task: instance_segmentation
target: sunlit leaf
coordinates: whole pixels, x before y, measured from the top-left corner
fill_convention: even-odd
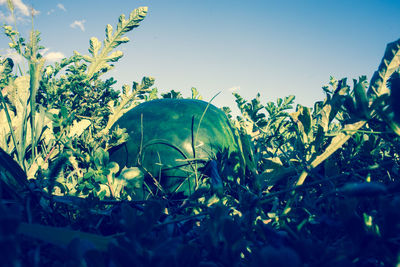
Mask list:
[[[112,50],[121,44],[129,41],[129,39],[122,36],[126,33],[130,31],[134,28],[139,26],[139,24],[145,17],[147,13],[148,7],[141,7],[132,11],[128,20],[125,19],[125,15],[120,15],[116,31],[112,34],[112,27],[108,25],[106,27],[106,37],[103,48],[100,51],[101,44],[96,37],[91,38],[89,51],[92,55],[91,59],[86,61],[91,62],[88,68],[87,73],[89,79],[96,73],[102,70],[108,70],[112,67],[106,63],[109,62],[115,62],[122,56],[121,52],[112,56],[110,54]]]
[[[93,57],[96,57],[97,56],[99,51],[101,48],[101,43],[96,37],[92,37],[91,39],[90,37],[90,43],[89,52],[91,53]]]
[[[115,51],[113,52],[105,59],[109,62],[115,62],[119,60],[123,55],[123,52],[121,51]]]
[[[77,122],[76,120],[74,121],[72,126],[68,134],[69,137],[79,136],[88,128],[91,123],[91,121],[86,119],[84,119]]]
[[[368,91],[368,95],[373,95],[377,97],[383,94],[388,94],[389,90],[387,87],[387,82],[390,77],[396,69],[398,69],[400,65],[400,39],[388,44],[385,52],[377,71],[373,74]]]

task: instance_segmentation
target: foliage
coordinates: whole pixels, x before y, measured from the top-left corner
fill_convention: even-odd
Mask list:
[[[234,119],[228,107],[223,109],[240,137],[242,153],[246,158],[237,162],[247,172],[234,172],[231,180],[211,168],[203,170],[205,176],[221,178],[217,188],[203,187],[181,200],[176,196],[156,196],[140,201],[126,201],[142,187],[143,173],[139,167],[123,168],[110,160],[108,150],[129,140],[126,130],[113,126],[120,117],[140,103],[160,98],[183,98],[182,93],[173,90],[160,96],[151,77],[144,77],[141,82],[123,86],[121,92],[114,90],[115,79],[100,79],[123,56],[116,48],[129,40],[125,35],[140,24],[146,15],[148,8],[139,8],[130,13],[129,18],[120,17],[115,31],[107,24],[104,43],[93,37],[89,43],[89,56],[78,53],[53,65],[45,65],[41,50],[39,33],[33,30],[27,42],[14,26],[4,25],[3,30],[10,40],[9,46],[26,59],[29,73],[22,73],[21,66],[14,66],[12,59],[0,58],[0,244],[3,253],[2,263],[8,266],[85,265],[94,266],[261,266],[265,265],[312,266],[391,266],[399,264],[400,217],[398,213],[400,184],[400,113],[397,103],[400,92],[400,40],[388,44],[381,63],[370,81],[364,75],[349,85],[346,78],[338,80],[331,77],[328,85],[323,87],[326,97],[311,107],[295,105],[295,96],[280,98],[275,102],[262,103],[260,94],[250,101],[235,93],[236,102],[241,114]],[[191,99],[202,99],[197,89],[192,88]],[[8,1],[12,13],[12,2]]]
[[[100,76],[112,68],[112,63],[117,62],[122,56],[122,52],[113,50],[120,45],[129,41],[125,34],[137,27],[147,14],[147,8],[143,7],[132,11],[127,20],[124,15],[120,16],[116,30],[109,24],[106,28],[106,37],[102,46],[96,37],[90,39],[89,55],[82,55],[77,52],[53,66],[49,65],[43,68],[44,60],[39,51],[39,32],[32,33],[30,41],[26,43],[17,30],[8,25],[3,27],[5,33],[11,40],[10,47],[26,58],[30,68],[28,74],[18,77],[12,73],[13,63],[11,59],[2,59],[2,87],[1,102],[3,107],[0,111],[1,122],[0,127],[0,145],[9,153],[15,156],[21,167],[28,172],[28,178],[36,178],[39,185],[44,188],[54,183],[49,180],[50,166],[58,166],[56,174],[68,174],[56,176],[56,193],[65,193],[84,196],[91,194],[103,198],[106,190],[110,196],[110,188],[104,189],[104,181],[108,180],[109,170],[104,170],[93,176],[91,170],[99,169],[96,156],[101,149],[106,149],[125,141],[128,136],[120,128],[109,134],[110,128],[119,117],[139,103],[146,93],[151,93],[154,79],[150,77],[144,77],[140,85],[134,81],[132,89],[125,84],[121,93],[111,88],[116,81],[112,78],[101,81]],[[67,158],[61,162],[60,158]]]

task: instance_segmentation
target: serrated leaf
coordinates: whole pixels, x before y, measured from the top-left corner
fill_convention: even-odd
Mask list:
[[[116,62],[123,56],[123,52],[118,50],[119,51],[115,51],[109,55],[106,59],[107,62]]]
[[[376,97],[384,94],[388,94],[389,90],[386,85],[388,80],[393,73],[399,68],[400,64],[400,38],[398,40],[388,44],[385,51],[384,55],[377,71],[373,75],[371,79],[370,84],[368,91],[368,96],[375,95]]]
[[[9,75],[12,71],[14,64],[13,60],[10,58],[6,58],[1,62],[0,67],[0,73],[3,75]]]
[[[295,96],[294,95],[290,95],[284,98],[284,106],[287,106],[293,104],[294,100],[295,100]],[[290,108],[292,107],[287,107]]]
[[[148,7],[139,7],[131,12],[130,15],[129,19],[134,22],[137,23],[143,20],[146,16],[147,15]]]
[[[121,31],[124,26],[125,22],[126,22],[125,17],[124,13],[123,15],[122,13],[119,17],[117,27],[117,31]]]
[[[113,49],[122,43],[125,43],[129,41],[129,39],[122,36],[134,28],[139,26],[139,22],[143,20],[147,13],[147,7],[142,7],[132,11],[128,21],[125,19],[125,15],[122,14],[119,19],[116,31],[112,35],[112,27],[108,25],[106,27],[106,39],[104,43],[104,47],[99,54],[101,43],[96,38],[92,38],[91,41],[89,50],[93,55],[93,59],[87,71],[88,80],[96,73],[100,72],[102,70],[108,70],[112,67],[105,63],[108,61],[114,62],[120,58],[120,56],[117,57],[109,55]]]
[[[311,109],[303,106],[302,105],[298,105],[297,110],[298,111],[290,114],[290,115],[296,124],[297,124],[300,131],[303,135],[303,140],[304,142],[308,142],[308,136],[310,133],[312,128],[311,126],[312,120]]]
[[[93,62],[93,58],[89,56],[85,55],[81,57],[83,58],[81,59],[85,60],[85,61],[90,63]]]
[[[109,42],[112,37],[112,35],[113,27],[109,24],[107,24],[105,32],[106,32],[106,42]]]
[[[319,114],[318,125],[320,125],[325,133],[326,132],[327,132],[329,128],[330,121],[329,119],[331,111],[331,105],[325,105],[323,109],[321,110]]]
[[[154,85],[155,78],[151,77],[143,77],[141,84],[141,90],[145,90],[149,88]]]
[[[318,117],[318,125],[321,125],[324,131],[327,132],[330,124],[334,118],[335,118],[342,106],[348,96],[349,87],[346,84],[346,79],[343,79],[335,84],[335,90],[330,98],[329,94],[326,101],[322,108],[319,112]]]
[[[89,52],[94,56],[92,57],[96,57],[97,56],[99,51],[101,47],[101,43],[96,37],[92,37],[91,39],[90,37],[90,43]]]
[[[125,84],[122,86],[122,95],[127,95],[128,93],[129,91],[130,93],[130,86]]]
[[[363,80],[360,80],[359,82],[355,84],[354,90],[355,102],[357,111],[360,113],[361,117],[366,119],[370,118],[369,106],[369,102],[368,98],[366,94],[365,84]]]
[[[120,45],[121,44],[129,42],[131,40],[127,37],[123,37],[115,40],[113,45],[111,46],[114,48]]]
[[[202,96],[200,95],[198,90],[194,87],[191,88],[192,95],[192,99],[197,99],[202,100]]]
[[[352,124],[348,124],[343,127],[343,132],[340,133],[334,137],[329,145],[322,154],[318,156],[312,161],[310,165],[311,169],[315,168],[329,157],[336,151],[346,143],[349,138],[359,129],[363,126],[365,125],[366,121],[359,121]],[[298,179],[296,185],[299,186],[303,184],[305,180],[308,175],[308,171],[304,170]]]
[[[400,105],[398,105],[398,102],[400,98],[400,68],[397,72],[393,73],[393,74],[390,79],[388,84],[390,89],[390,105],[393,112],[393,120],[397,123],[395,124],[400,124]]]

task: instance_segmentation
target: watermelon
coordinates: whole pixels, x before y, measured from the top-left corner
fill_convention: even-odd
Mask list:
[[[224,167],[221,171],[221,177],[227,177],[241,160],[241,144],[239,135],[235,131],[225,113],[220,109],[204,101],[189,99],[159,99],[142,103],[125,114],[117,121],[114,127],[118,126],[127,130],[129,137],[127,142],[115,148],[110,150],[110,159],[118,163],[121,169],[125,167],[141,167],[155,183],[161,185],[163,192],[168,193],[181,192],[189,196],[199,185],[199,172],[211,159],[224,158]]]

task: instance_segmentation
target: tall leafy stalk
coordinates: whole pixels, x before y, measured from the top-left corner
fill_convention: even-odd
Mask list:
[[[35,119],[36,107],[36,96],[37,94],[42,71],[43,70],[44,60],[43,58],[38,58],[38,52],[39,48],[38,45],[39,37],[37,32],[32,28],[30,39],[30,49],[28,61],[29,62],[30,84],[30,96],[29,100],[31,109],[30,108],[31,136],[31,158],[33,163],[37,153],[36,141],[37,139],[36,133],[37,135],[36,123]]]
[[[94,74],[107,71],[113,67],[110,63],[118,61],[123,55],[123,52],[118,50],[113,52],[112,51],[121,44],[129,42],[129,38],[125,36],[123,37],[124,34],[139,26],[139,23],[144,19],[147,14],[148,7],[141,7],[136,9],[131,12],[128,19],[125,18],[125,14],[120,16],[116,31],[113,34],[113,28],[109,23],[106,27],[106,38],[103,43],[103,47],[101,50],[101,42],[95,37],[90,38],[90,44],[89,51],[91,56],[84,55],[83,58],[84,60],[90,63],[87,72],[88,79],[92,78]]]
[[[16,50],[16,52],[27,60],[29,69],[29,96],[26,102],[21,104],[31,109],[24,108],[22,112],[23,113],[20,128],[20,134],[18,139],[16,138],[15,133],[4,97],[1,94],[1,100],[3,104],[10,129],[11,134],[19,163],[22,168],[26,171],[25,161],[25,157],[27,145],[28,131],[28,121],[30,121],[31,147],[31,162],[35,160],[37,152],[36,144],[37,138],[37,133],[35,116],[36,110],[36,97],[45,60],[40,56],[39,51],[41,48],[38,44],[40,40],[39,36],[39,32],[35,31],[33,25],[33,13],[32,16],[32,28],[30,34],[30,38],[28,43],[24,45],[24,40],[20,35],[15,24],[15,30],[13,30],[11,26],[3,26],[5,33],[11,40],[10,47]],[[14,6],[11,0],[7,1],[12,18],[16,21],[14,13]]]

